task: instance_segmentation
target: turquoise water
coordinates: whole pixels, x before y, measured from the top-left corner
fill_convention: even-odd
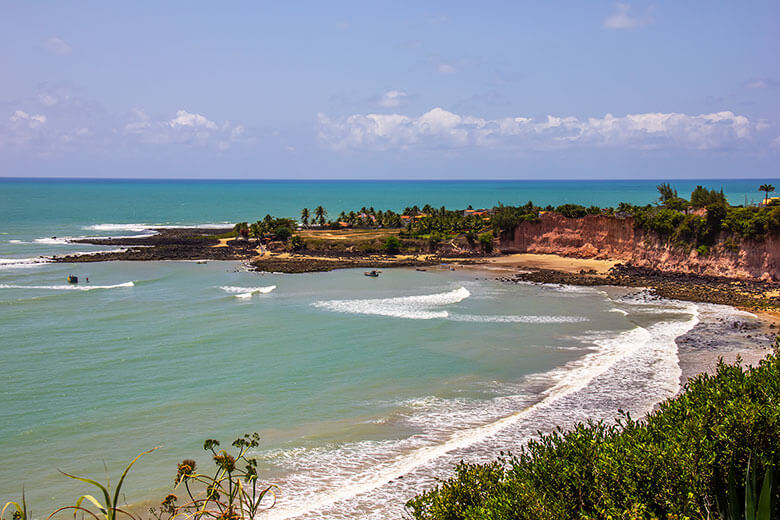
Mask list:
[[[677,390],[679,374],[674,338],[694,325],[696,305],[643,299],[620,291],[532,285],[504,285],[485,272],[442,268],[422,272],[406,269],[387,270],[377,279],[365,278],[359,270],[293,275],[252,273],[236,262],[120,262],[67,265],[48,263],[38,256],[101,249],[67,242],[67,237],[141,233],[152,224],[213,225],[271,214],[295,216],[299,206],[322,204],[333,212],[364,206],[401,208],[409,204],[490,206],[498,200],[506,203],[564,201],[605,204],[652,201],[656,182],[580,184],[573,188],[557,183],[328,183],[0,181],[0,366],[4,367],[0,399],[1,501],[18,498],[23,485],[37,515],[73,501],[87,489],[61,476],[56,469],[101,478],[106,465],[114,477],[138,452],[161,445],[132,470],[125,498],[133,504],[159,500],[169,491],[177,461],[190,457],[207,466],[200,447],[206,437],[229,441],[245,432],[260,431],[263,475],[281,486],[279,502],[266,518],[385,518],[398,516],[405,500],[448,472],[457,460],[489,460],[501,449],[513,449],[538,430],[589,418],[611,418],[619,407],[640,414]],[[752,185],[741,181],[719,181],[730,196],[739,196]],[[74,287],[64,283],[70,271],[91,281]]]

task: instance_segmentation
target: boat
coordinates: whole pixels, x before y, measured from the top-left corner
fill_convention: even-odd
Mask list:
[[[67,278],[67,282],[71,284],[77,284],[78,282],[78,277],[74,275],[70,274],[69,274]]]
[[[364,272],[364,275],[370,277],[378,277],[380,272],[376,270],[374,270],[370,271]]]

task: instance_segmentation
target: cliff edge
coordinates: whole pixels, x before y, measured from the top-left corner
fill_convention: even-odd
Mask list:
[[[506,253],[533,253],[556,254],[570,257],[619,260],[632,265],[663,271],[766,280],[780,280],[780,234],[769,235],[762,241],[740,239],[722,232],[713,246],[703,254],[694,248],[676,244],[652,232],[637,228],[632,217],[623,218],[603,215],[589,215],[579,218],[569,218],[557,213],[542,213],[538,222],[523,221],[515,228],[512,237],[501,238],[500,249]]]

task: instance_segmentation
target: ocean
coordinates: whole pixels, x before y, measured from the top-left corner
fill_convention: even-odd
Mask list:
[[[613,419],[619,408],[640,416],[679,390],[680,371],[674,339],[696,325],[700,312],[696,304],[654,299],[633,290],[501,283],[488,273],[461,269],[390,269],[374,280],[355,270],[289,275],[249,272],[238,262],[113,262],[66,265],[47,262],[47,256],[104,249],[70,242],[73,237],[151,234],[156,226],[223,226],[239,220],[254,221],[267,214],[296,217],[301,207],[323,205],[331,215],[365,206],[400,211],[406,206],[489,207],[499,203],[615,205],[621,201],[644,204],[656,199],[655,181],[532,182],[172,181],[0,180],[0,366],[4,367],[0,401],[0,501],[20,498],[22,486],[37,518],[93,490],[61,475],[58,470],[103,481],[107,470],[115,482],[124,465],[143,450],[161,446],[136,464],[125,485],[125,500],[133,505],[158,503],[170,490],[179,460],[192,457],[205,469],[210,463],[201,446],[206,438],[222,439],[224,445],[247,432],[260,432],[261,478],[278,485],[278,503],[262,518],[400,518],[404,501],[449,474],[457,461],[491,461],[500,450],[516,450],[535,433],[589,419]],[[683,195],[699,184],[724,190],[732,203],[761,199],[757,180],[697,181],[672,182]],[[91,280],[89,284],[67,285],[69,273]]]

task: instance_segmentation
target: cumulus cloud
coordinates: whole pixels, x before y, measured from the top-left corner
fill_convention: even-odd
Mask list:
[[[31,115],[21,110],[16,110],[12,116],[10,116],[9,121],[18,126],[24,126],[28,128],[35,128],[46,123],[47,117],[41,114]]]
[[[44,41],[44,48],[48,51],[54,54],[64,55],[72,52],[72,47],[67,43],[63,40],[57,37],[51,37]]]
[[[179,109],[171,119],[154,119],[141,109],[134,109],[131,115],[130,121],[125,124],[123,130],[125,135],[137,139],[139,143],[156,145],[175,144],[181,144],[195,146],[205,146],[212,144],[223,150],[229,147],[231,142],[239,140],[245,129],[239,125],[235,126],[226,121],[220,125],[200,114]]]
[[[690,115],[679,113],[654,113],[632,114],[618,117],[608,114],[600,118],[586,118],[548,116],[542,120],[526,117],[509,117],[498,119],[488,119],[456,114],[437,107],[417,117],[395,114],[358,114],[339,119],[332,119],[323,114],[318,114],[318,139],[322,145],[336,150],[351,149],[385,150],[394,149],[452,149],[475,148],[521,150],[557,150],[576,147],[590,147],[648,149],[676,148],[702,150],[729,148],[751,140],[757,126],[747,118],[728,111],[708,114]]]
[[[407,93],[402,91],[394,90],[390,90],[382,95],[379,101],[379,105],[385,108],[396,108],[400,106],[403,100],[407,97]]]
[[[631,5],[627,3],[616,3],[615,12],[606,18],[603,23],[604,27],[612,29],[630,29],[641,26],[646,25],[651,22],[651,18],[648,12],[643,15],[631,15]]]

